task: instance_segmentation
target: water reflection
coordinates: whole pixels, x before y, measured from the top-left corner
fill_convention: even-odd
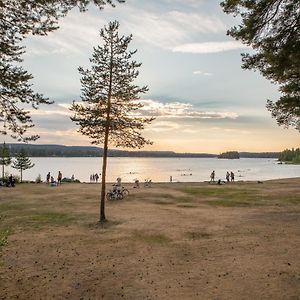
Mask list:
[[[225,180],[226,172],[234,171],[237,180],[264,180],[282,178],[300,177],[300,165],[279,165],[275,159],[250,159],[228,160],[212,158],[122,158],[109,157],[108,164],[107,180],[111,182],[115,181],[117,177],[121,177],[123,182],[134,182],[137,178],[141,183],[146,179],[150,179],[154,182],[168,182],[171,175],[173,182],[196,182],[209,180],[209,177],[212,170],[216,170],[216,180],[220,179]],[[31,158],[35,165],[35,167],[24,172],[24,180],[35,180],[39,173],[44,181],[47,173],[50,172],[56,178],[59,170],[63,173],[63,177],[70,177],[74,174],[75,178],[83,182],[89,182],[91,174],[102,172],[102,160],[99,158]],[[17,174],[16,169],[8,169],[8,171]]]

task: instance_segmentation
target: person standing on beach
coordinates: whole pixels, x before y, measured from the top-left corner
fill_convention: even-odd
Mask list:
[[[230,174],[227,170],[226,177],[227,182],[230,182]]]
[[[215,172],[214,169],[210,176],[210,182],[214,182],[215,180]]]
[[[231,182],[234,182],[234,178],[235,176],[233,172],[231,171],[230,176],[231,178]]]
[[[49,184],[50,182],[50,178],[51,176],[49,171],[46,177],[46,183]]]
[[[98,182],[99,177],[97,173],[95,175],[95,180],[97,184]]]
[[[62,173],[59,171],[58,173],[57,184],[61,184],[62,177]]]

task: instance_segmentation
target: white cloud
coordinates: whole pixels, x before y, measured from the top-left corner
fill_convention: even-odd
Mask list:
[[[60,28],[44,37],[38,36],[33,36],[26,40],[26,45],[27,49],[26,56],[43,56],[59,54],[79,54],[84,53],[87,51],[91,52],[93,46],[99,44],[100,39],[99,34],[99,30],[103,27],[106,22],[98,17],[91,15],[85,17],[75,12],[70,14],[59,22]]]
[[[150,100],[143,100],[139,101],[145,106],[140,110],[140,115],[149,115],[157,117],[172,118],[187,118],[210,119],[236,119],[238,116],[238,114],[234,112],[224,112],[206,111],[202,111],[195,107],[189,103],[184,103],[176,102],[164,103],[149,99]]]
[[[52,105],[47,109],[41,108],[41,107],[38,109],[37,110],[33,109],[30,110],[30,114],[34,116],[56,116],[54,115],[61,116],[66,116],[70,117],[72,114],[72,113],[69,109],[71,105],[66,103],[62,103],[58,104],[54,104]]]
[[[223,132],[231,133],[235,133],[247,135],[247,134],[251,134],[251,131],[247,130],[240,129],[236,128],[228,128],[216,127],[213,127],[206,129],[210,131],[215,131],[225,133]]]
[[[172,11],[167,14],[167,18],[174,24],[180,25],[180,27],[184,28],[186,32],[190,31],[205,33],[215,33],[222,32],[226,30],[226,26],[224,24],[220,19],[215,16],[206,15],[195,13],[187,13],[176,11]]]
[[[149,11],[125,4],[119,12],[120,28],[120,32],[127,34],[133,34],[134,39],[168,50],[176,49],[180,45],[187,43],[199,38],[200,34],[226,32],[226,25],[215,15],[208,15],[203,13],[185,12],[175,10],[163,12],[159,11]],[[77,54],[90,52],[92,47],[100,43],[98,32],[112,17],[115,18],[115,10],[108,9],[98,15],[92,14],[87,12],[84,17],[74,10],[65,18],[59,21],[60,28],[44,37],[32,37],[25,42],[28,47],[27,55],[32,56],[38,55],[41,56],[57,54]]]
[[[195,133],[199,131],[192,128],[194,127],[191,125],[179,123],[172,121],[161,121],[158,119],[154,121],[153,122],[150,127],[149,125],[146,129],[146,131],[153,132],[161,132],[176,131],[176,132],[180,131],[186,133]]]
[[[246,49],[247,47],[248,46],[242,44],[242,43],[235,41],[223,41],[219,42],[212,42],[196,43],[192,43],[184,44],[174,47],[172,51],[174,52],[189,53],[203,54],[208,53],[215,53],[234,50],[242,49]]]
[[[197,70],[192,73],[195,75],[210,76],[214,75],[213,74],[208,72],[204,72],[199,70]]]
[[[180,129],[181,126],[177,123],[176,122],[162,121],[155,121],[150,125],[152,126],[147,127],[146,131],[159,132],[165,132],[169,131],[176,130]]]
[[[180,12],[178,11],[171,11],[164,13],[158,13],[143,11],[138,11],[132,10],[123,24],[134,36],[148,43],[158,47],[171,50],[178,45],[192,40],[200,34],[207,33],[225,32],[226,27],[220,19],[215,16],[201,14]]]

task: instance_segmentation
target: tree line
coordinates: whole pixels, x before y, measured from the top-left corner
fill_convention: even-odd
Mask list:
[[[239,159],[240,157],[239,153],[236,151],[227,151],[229,152],[224,152],[219,155],[218,156],[219,159]]]
[[[279,156],[279,160],[283,162],[291,163],[300,164],[300,148],[295,149],[293,148],[291,149],[287,149],[282,152],[281,153]]]
[[[94,146],[75,146],[53,145],[20,144],[15,143],[13,144],[9,143],[6,144],[9,149],[11,156],[15,156],[21,149],[25,149],[29,157],[102,157],[103,153],[103,148],[98,147]],[[179,153],[172,151],[129,151],[125,150],[109,149],[108,154],[109,157],[149,157],[166,158],[170,157],[185,158],[214,158],[218,156],[217,154],[209,153]],[[239,158],[278,158],[281,152],[238,152]]]

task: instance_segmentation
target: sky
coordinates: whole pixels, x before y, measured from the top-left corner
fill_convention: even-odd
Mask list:
[[[80,76],[77,70],[79,66],[90,68],[89,60],[93,51],[93,47],[102,43],[98,31],[110,21],[116,20],[120,21],[120,33],[126,35],[133,34],[133,39],[130,48],[139,50],[134,58],[142,64],[137,84],[148,86],[150,91],[140,97],[146,111],[157,119],[146,128],[143,134],[154,142],[152,146],[147,146],[145,150],[170,150],[178,152],[195,152],[218,153],[230,150],[259,152],[270,151],[281,151],[287,148],[298,147],[300,143],[300,133],[293,129],[284,129],[278,126],[265,107],[267,99],[276,100],[279,96],[276,86],[265,79],[257,72],[241,69],[241,53],[253,51],[250,48],[226,35],[226,31],[232,26],[239,23],[238,19],[225,14],[220,7],[219,0],[127,0],[125,4],[119,4],[115,8],[107,7],[101,11],[91,5],[88,12],[81,13],[75,8],[59,22],[60,28],[46,37],[35,36],[29,37],[25,40],[26,51],[23,64],[26,69],[34,75],[32,83],[35,90],[55,101],[52,106],[42,105],[39,110],[31,112],[36,125],[32,133],[37,133],[41,136],[37,144],[91,145],[89,139],[76,132],[78,126],[70,120],[71,113],[68,108],[72,102],[80,99]]]

